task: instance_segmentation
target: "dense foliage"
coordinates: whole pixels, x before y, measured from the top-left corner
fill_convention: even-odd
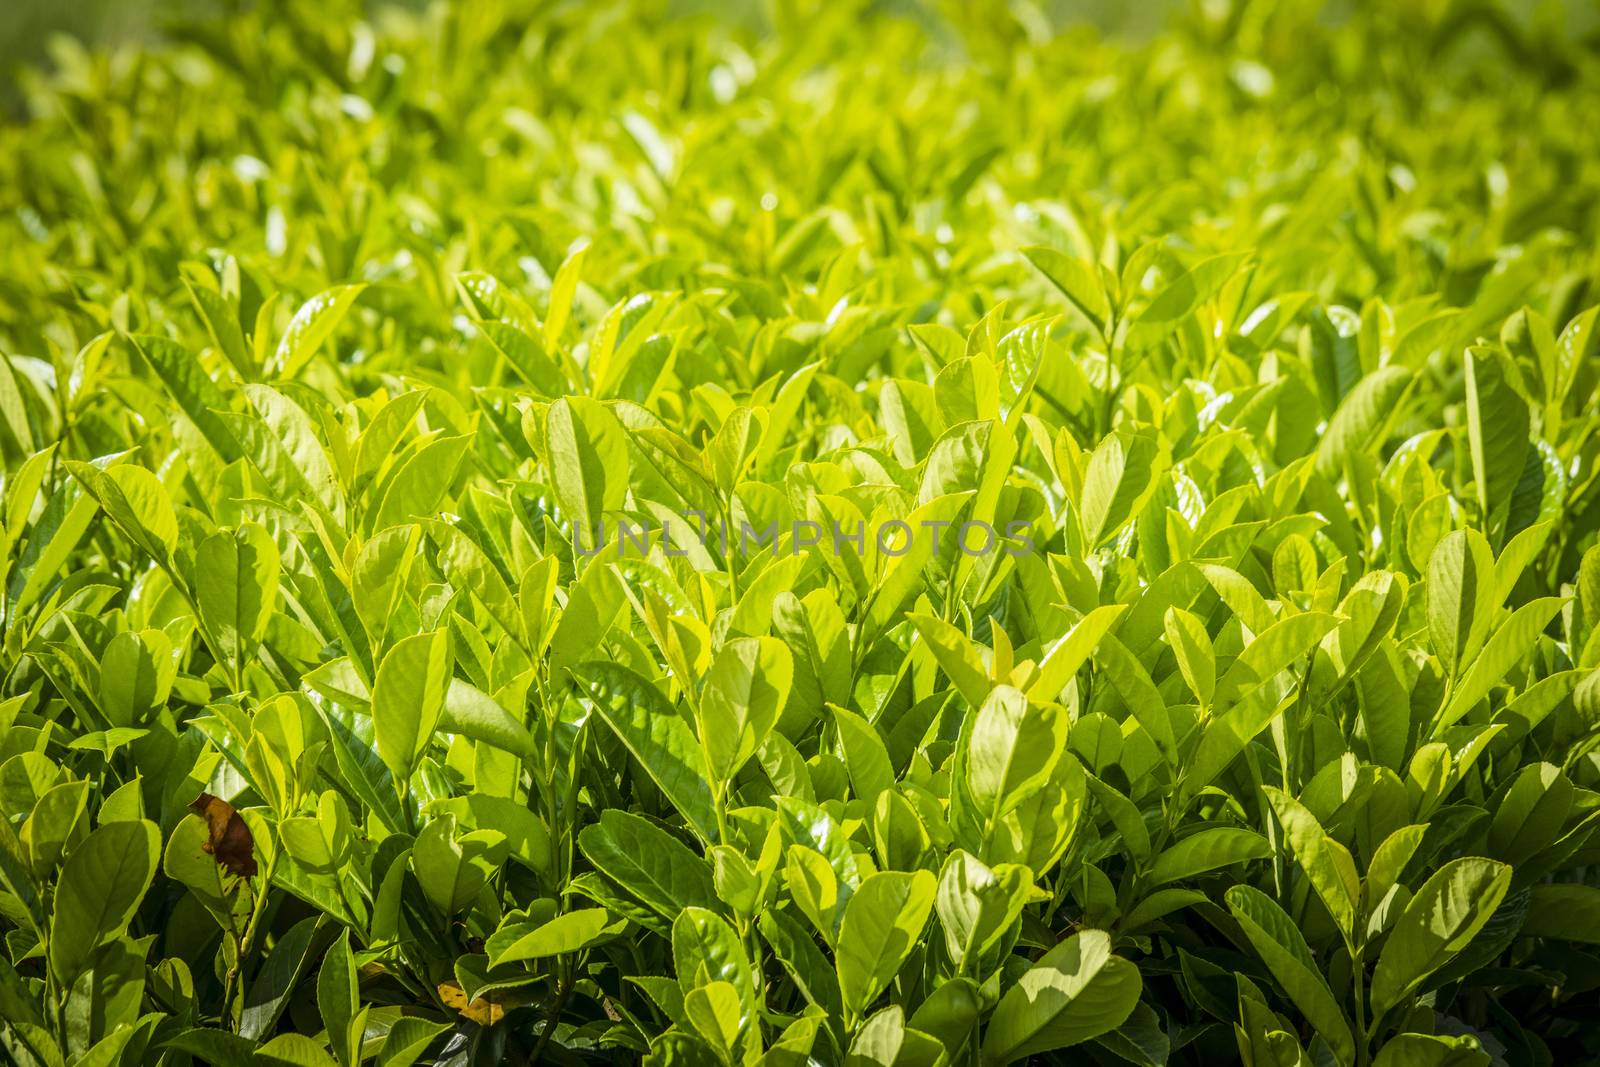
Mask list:
[[[1550,12],[1531,20],[1476,3],[1200,4],[1148,43],[1108,42],[1026,7],[785,3],[696,17],[656,4],[467,3],[406,10],[275,0],[168,27],[161,45],[90,53],[66,44],[24,87],[28,116],[0,130],[0,568],[0,1021],[4,1055],[20,1065],[551,1063],[996,1065],[1018,1061],[1417,1067],[1593,1062],[1600,967],[1600,490],[1599,54]]]

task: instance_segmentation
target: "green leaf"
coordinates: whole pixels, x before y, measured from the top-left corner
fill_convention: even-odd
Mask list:
[[[324,959],[317,981],[317,1004],[330,1043],[342,1067],[356,1067],[360,1060],[361,1035],[351,1030],[360,1008],[357,974],[347,931],[334,941]]]
[[[951,623],[932,615],[908,612],[907,617],[932,652],[940,667],[963,697],[975,707],[984,704],[994,686],[983,663],[977,644]]]
[[[1503,356],[1495,349],[1479,346],[1468,348],[1464,356],[1466,399],[1465,419],[1477,499],[1485,524],[1499,524],[1508,509],[1512,493],[1521,476],[1529,445],[1530,416],[1527,404],[1510,385]]]
[[[765,910],[756,921],[762,935],[807,1002],[833,1015],[842,1015],[842,1002],[834,967],[818,947],[814,937],[800,922],[781,910]]]
[[[688,906],[716,911],[720,906],[708,864],[677,839],[639,815],[613,810],[602,811],[599,822],[583,828],[577,841],[585,857],[601,872],[669,924]]]
[[[1104,675],[1121,697],[1139,724],[1154,742],[1160,754],[1168,763],[1176,765],[1179,758],[1178,747],[1165,701],[1143,666],[1118,638],[1108,635],[1100,641],[1097,658]]]
[[[508,857],[509,847],[505,835],[495,830],[480,830],[458,833],[454,814],[446,813],[428,821],[418,833],[411,851],[412,868],[428,900],[447,917],[465,910]]]
[[[629,455],[624,431],[610,410],[588,397],[566,397],[551,404],[546,420],[547,446],[555,497],[569,523],[578,525],[577,536],[586,550],[598,546],[604,513],[622,508],[628,489]]]
[[[553,281],[544,326],[544,344],[553,349],[559,345],[571,312],[574,297],[589,246],[586,242],[572,252],[562,263]]]
[[[294,379],[343,320],[366,286],[358,284],[333,287],[313,297],[300,307],[292,318],[275,351],[271,369],[284,380]]]
[[[1232,663],[1217,684],[1216,699],[1220,706],[1238,702],[1311,651],[1339,622],[1334,616],[1320,612],[1305,612],[1280,619],[1257,636]]]
[[[135,349],[159,379],[182,411],[224,462],[232,462],[243,456],[240,446],[222,414],[231,409],[226,396],[189,350],[168,338],[152,335],[134,335],[131,340]]]
[[[261,1045],[254,1053],[253,1062],[268,1067],[338,1067],[315,1040],[305,1035],[296,1033],[285,1033],[272,1038]]]
[[[501,354],[526,384],[547,397],[558,397],[567,391],[568,384],[559,367],[549,354],[550,343],[543,345],[536,339],[514,325],[506,322],[482,321],[477,324],[485,337]],[[547,338],[549,323],[547,319],[546,330]]]
[[[1289,998],[1327,1043],[1340,1063],[1348,1067],[1355,1062],[1355,1044],[1349,1024],[1300,930],[1280,906],[1260,891],[1245,885],[1236,885],[1226,892],[1226,903],[1251,944]]]
[[[448,1024],[438,1023],[412,1016],[402,1016],[396,1020],[387,1033],[377,1058],[378,1067],[409,1067],[422,1057],[438,1036],[451,1028]]]
[[[715,1048],[730,1052],[737,1042],[741,1028],[741,1004],[738,990],[731,983],[724,981],[712,981],[688,991],[684,999],[684,1013],[690,1024]]]
[[[1049,247],[1033,246],[1022,249],[1023,256],[1081,312],[1100,333],[1105,333],[1110,309],[1097,265],[1068,255]]]
[[[754,1020],[756,1009],[753,974],[749,960],[737,934],[727,922],[709,911],[691,907],[683,911],[674,922],[671,934],[672,956],[680,987],[686,998],[693,990],[715,982],[726,982],[736,990],[741,1004],[740,1027],[741,1032]]]
[[[1600,886],[1570,883],[1537,884],[1532,887],[1528,914],[1522,929],[1522,936],[1551,938],[1600,945]]]
[[[204,851],[209,839],[205,821],[198,816],[187,815],[177,823],[169,837],[162,861],[162,870],[166,877],[188,888],[224,930],[232,925],[232,892],[224,880],[225,869],[210,852]]]
[[[875,728],[862,717],[843,708],[830,705],[842,753],[855,795],[870,808],[876,804],[879,794],[894,787],[896,777],[886,746]]]
[[[25,454],[35,451],[36,444],[29,420],[27,406],[10,356],[0,356],[0,420],[18,450]]]
[[[1428,624],[1432,647],[1448,677],[1458,677],[1462,667],[1475,657],[1489,623],[1489,617],[1496,606],[1493,601],[1495,586],[1493,553],[1487,541],[1476,529],[1451,532],[1440,540],[1429,559],[1427,582]]]
[[[285,394],[266,385],[246,385],[244,391],[261,422],[270,433],[285,461],[286,475],[282,484],[294,486],[296,493],[339,525],[345,518],[345,501],[331,458],[319,439],[312,421],[305,411]]]
[[[618,737],[704,843],[719,841],[717,813],[704,754],[691,728],[651,682],[614,663],[583,664],[576,673],[596,713]]]
[[[141,550],[159,563],[165,564],[171,559],[179,534],[177,519],[171,500],[160,480],[152,472],[130,464],[121,464],[102,471],[94,465],[68,461],[67,468],[99,502],[106,512]]]
[[[1406,1033],[1391,1037],[1378,1052],[1373,1061],[1373,1067],[1487,1067],[1492,1061],[1488,1053],[1483,1051],[1475,1037],[1467,1035],[1453,1037]]]
[[[1209,898],[1204,893],[1193,890],[1176,888],[1157,889],[1142,900],[1120,921],[1119,928],[1124,932],[1134,932],[1180,909],[1209,902]]]
[[[472,829],[491,830],[505,837],[509,858],[517,861],[532,871],[543,873],[552,870],[553,848],[550,832],[540,817],[528,809],[526,803],[506,797],[477,792],[438,803],[435,810],[448,811],[456,817],[458,824]]]
[[[837,966],[840,988],[847,1014],[859,1018],[893,978],[916,947],[935,900],[937,881],[929,871],[891,872],[878,872],[864,879],[846,905],[838,945]]]
[[[160,852],[160,836],[156,825],[146,820],[105,824],[92,832],[73,849],[62,868],[55,892],[48,939],[48,956],[51,972],[67,986],[91,963],[97,947],[127,929],[153,879]]]
[[[728,780],[753,756],[771,730],[788,697],[793,675],[793,662],[788,647],[777,638],[737,638],[724,645],[714,657],[699,703],[700,737],[713,778]]]
[[[372,705],[377,751],[398,782],[404,782],[432,741],[442,715],[453,668],[450,635],[442,630],[410,636],[396,643],[382,659],[373,687]]]
[[[1135,519],[1156,488],[1161,470],[1158,462],[1160,455],[1154,439],[1150,435],[1110,434],[1096,446],[1086,468],[1080,506],[1080,519],[1085,546],[1096,549],[1113,537],[1128,523]]]
[[[1369,916],[1373,915],[1400,879],[1407,865],[1424,841],[1428,827],[1423,824],[1414,824],[1394,830],[1374,851],[1368,869],[1364,890],[1365,907]]]
[[[244,524],[235,530],[215,533],[201,543],[195,558],[196,594],[201,620],[209,634],[220,644],[219,656],[241,669],[266,631],[278,593],[280,562],[277,547],[265,529],[255,524]]]
[[[622,924],[603,908],[579,908],[555,917],[546,922],[508,921],[486,940],[490,967],[577,952],[590,947],[621,930]]]
[[[383,485],[376,510],[369,513],[367,529],[376,532],[417,519],[435,517],[442,501],[455,479],[457,471],[472,442],[470,434],[438,438],[410,453]]]
[[[1127,611],[1127,605],[1106,605],[1093,609],[1054,644],[1041,660],[1036,674],[1025,689],[1030,698],[1042,703],[1056,700],[1066,685],[1091,656],[1103,638],[1109,634]]]
[[[1210,706],[1216,687],[1216,659],[1211,640],[1200,620],[1190,613],[1179,608],[1169,607],[1163,619],[1163,628],[1186,683],[1202,707]]]
[[[178,667],[172,657],[172,642],[163,631],[145,630],[120,632],[107,643],[100,666],[99,706],[112,726],[130,727],[147,720],[153,710],[166,704]]]
[[[1272,787],[1262,787],[1284,830],[1284,834],[1293,855],[1349,945],[1355,946],[1361,895],[1360,879],[1352,856],[1346,848],[1327,834],[1312,812],[1297,800]]]
[[[1345,395],[1321,436],[1316,453],[1316,470],[1324,478],[1338,478],[1351,457],[1379,448],[1387,437],[1386,429],[1399,412],[1415,378],[1414,372],[1405,367],[1390,365],[1367,374]]]
[[[1084,930],[1051,949],[1006,990],[990,1018],[982,1043],[982,1060],[987,1066],[1013,1063],[1046,1051],[1069,1047],[1119,1028],[1132,1012],[1143,989],[1139,971],[1132,963],[1111,954],[1111,937],[1101,930]]]
[[[998,686],[977,712],[971,731],[966,761],[968,790],[979,814],[992,829],[1000,818],[1045,784],[1064,750],[1069,725],[1066,714],[1054,705],[1032,705],[1021,692],[1009,686]]]
[[[437,729],[442,732],[456,734],[487,744],[524,759],[532,759],[537,753],[536,744],[528,729],[492,698],[467,682],[451,677],[437,721]]]
[[[271,1032],[304,975],[308,972],[319,945],[325,941],[322,916],[311,916],[297,922],[276,940],[272,951],[247,985],[239,1026],[239,1035],[254,1040],[259,1040]]]
[[[1512,872],[1510,866],[1485,859],[1466,857],[1447,862],[1415,893],[1385,943],[1373,975],[1371,997],[1374,1020],[1402,1003],[1424,980],[1462,950],[1492,916],[1509,889]]]
[[[254,373],[253,361],[236,310],[218,293],[204,284],[197,284],[186,277],[183,281],[185,289],[199,312],[214,343],[241,376],[248,378]]]
[[[961,973],[974,973],[970,966],[989,952],[1019,920],[1033,888],[1030,872],[1025,867],[1003,864],[997,869],[991,869],[977,858],[961,850],[955,850],[947,859],[939,876],[936,905],[948,952]],[[987,974],[977,973],[978,978],[986,978]]]
[[[1525,659],[1536,646],[1540,636],[1565,603],[1561,598],[1548,597],[1533,600],[1514,611],[1486,642],[1467,668],[1439,720],[1438,730],[1453,725],[1489,694],[1490,689],[1504,678],[1513,666]]]
[[[1271,857],[1271,848],[1266,839],[1254,831],[1232,827],[1214,827],[1200,830],[1180,840],[1156,856],[1147,878],[1147,885],[1154,887],[1188,878],[1237,863]]]
[[[1136,860],[1144,861],[1150,859],[1152,847],[1148,829],[1139,808],[1117,789],[1090,775],[1086,781],[1098,804],[1105,809],[1117,832],[1122,836],[1124,843]]]

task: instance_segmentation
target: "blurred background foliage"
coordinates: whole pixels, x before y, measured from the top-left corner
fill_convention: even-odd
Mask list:
[[[16,83],[19,71],[32,64],[47,62],[53,37],[65,37],[92,45],[159,40],[166,26],[211,14],[223,19],[246,5],[235,0],[8,0],[0,6],[0,95],[13,110],[23,100]],[[989,1],[960,5],[971,9],[1002,8],[1034,28],[1084,24],[1110,35],[1142,38],[1157,31],[1169,19],[1188,10],[1220,10],[1231,6],[1228,0],[1052,0],[1004,3]],[[1521,31],[1534,24],[1559,25],[1570,38],[1587,37],[1600,32],[1600,5],[1589,0],[1505,0],[1482,5],[1490,22],[1502,17]],[[769,21],[763,0],[673,0],[661,6],[678,15],[713,14],[735,23],[759,26]],[[953,5],[919,0],[887,0],[874,6],[940,23]],[[424,0],[371,0],[344,6],[373,13],[384,7],[425,7]],[[1322,15],[1331,20],[1344,20],[1361,0],[1340,0],[1321,6]],[[1431,5],[1425,0],[1404,0],[1387,6],[1421,9]]]

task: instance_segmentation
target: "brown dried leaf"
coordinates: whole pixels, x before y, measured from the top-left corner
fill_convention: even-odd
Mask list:
[[[246,823],[230,804],[207,792],[202,792],[188,807],[207,822],[208,840],[202,847],[232,874],[242,877],[253,877],[257,873],[253,837]]]

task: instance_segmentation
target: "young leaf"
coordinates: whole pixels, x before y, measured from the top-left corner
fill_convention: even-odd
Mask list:
[[[391,648],[381,661],[373,687],[372,708],[378,753],[399,782],[404,782],[433,740],[436,727],[442,715],[452,673],[451,643],[448,633],[442,630],[405,637]]]

